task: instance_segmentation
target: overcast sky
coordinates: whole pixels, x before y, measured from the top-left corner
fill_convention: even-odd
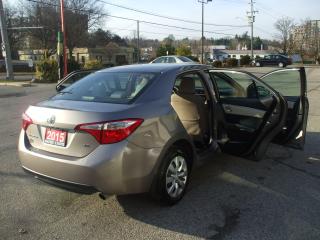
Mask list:
[[[254,35],[269,39],[273,39],[276,32],[273,26],[276,20],[284,15],[293,18],[298,23],[303,19],[309,18],[312,19],[320,19],[320,0],[256,0],[255,9],[259,11],[256,15],[256,19],[254,31]],[[163,15],[195,21],[201,21],[201,4],[196,0],[113,0],[101,0],[103,1],[113,3]],[[155,38],[162,39],[172,33],[177,38],[189,37],[198,39],[201,35],[201,25],[181,22],[160,18],[139,13],[104,4],[105,8],[110,15],[120,16],[135,19],[195,29],[199,29],[199,32],[171,28],[156,26],[144,23],[140,23],[140,33],[142,37]],[[217,24],[243,25],[247,25],[246,12],[250,9],[249,0],[215,0],[205,5],[205,22]],[[122,20],[116,18],[108,17],[102,24],[102,28],[116,33],[121,36],[133,37],[136,24],[134,21]],[[212,37],[217,38],[225,35],[222,34],[241,34],[246,31],[249,31],[249,27],[236,28],[229,27],[205,26],[205,30],[224,33],[220,34],[205,33],[205,37]],[[16,0],[4,0],[5,4]]]

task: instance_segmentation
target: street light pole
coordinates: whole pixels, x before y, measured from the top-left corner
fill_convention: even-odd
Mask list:
[[[202,30],[201,45],[201,62],[203,65],[204,61],[204,4],[207,4],[208,2],[212,2],[212,0],[198,0],[198,2],[202,4]]]
[[[6,77],[8,80],[12,80],[14,79],[12,63],[10,46],[7,33],[7,27],[6,25],[4,13],[2,0],[0,0],[0,26],[2,41],[2,50],[5,54],[6,73]]]

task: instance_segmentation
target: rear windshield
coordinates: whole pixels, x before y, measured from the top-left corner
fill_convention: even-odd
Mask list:
[[[136,97],[149,86],[151,82],[157,75],[157,73],[112,73],[98,72],[89,75],[85,77],[77,82],[66,88],[53,97],[53,100],[67,100],[80,101],[95,102],[118,103],[128,103]]]

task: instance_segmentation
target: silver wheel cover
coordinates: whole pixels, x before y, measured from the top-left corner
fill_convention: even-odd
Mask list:
[[[179,197],[184,190],[185,189],[188,175],[188,172],[187,163],[184,157],[178,155],[173,158],[170,163],[167,169],[166,174],[166,190],[169,196],[173,198],[175,198]]]

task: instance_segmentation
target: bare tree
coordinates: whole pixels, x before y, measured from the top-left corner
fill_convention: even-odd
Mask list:
[[[106,17],[106,13],[103,9],[103,7],[98,1],[92,0],[66,0],[66,10],[65,15],[66,21],[67,41],[67,45],[69,49],[70,57],[72,54],[72,50],[76,47],[82,47],[87,45],[89,37],[88,31],[99,27],[102,21]]]
[[[18,50],[23,46],[24,42],[23,40],[26,34],[26,31],[15,29],[13,28],[18,27],[25,26],[26,24],[26,19],[24,16],[23,11],[20,10],[16,7],[12,5],[6,5],[5,10],[4,8],[6,22],[8,30],[8,38],[12,53],[12,56],[14,59],[18,57]]]
[[[29,26],[32,27],[43,27],[38,29],[30,29],[28,33],[28,37],[27,41],[28,41],[31,49],[37,49],[41,48],[47,50],[49,55],[54,53],[56,48],[57,42],[56,38],[59,27],[59,17],[58,6],[55,6],[53,1],[47,0],[45,4],[39,3],[35,3],[31,2],[26,8]]]
[[[98,27],[106,15],[103,6],[98,1],[92,0],[65,0],[65,17],[67,40],[67,45],[70,55],[72,55],[73,48],[86,46],[88,42],[89,31]],[[23,2],[27,12],[30,26],[43,26],[42,29],[33,30],[29,32],[32,39],[31,42],[32,48],[39,48],[39,47],[50,50],[56,49],[57,39],[56,41],[57,32],[61,29],[60,16],[60,6],[56,0],[29,1]],[[49,53],[50,54],[54,53],[54,51]]]
[[[294,21],[294,20],[288,17],[284,17],[282,18],[277,20],[274,26],[278,30],[278,34],[276,36],[282,43],[282,53],[287,55],[288,51],[290,35],[295,26]]]

